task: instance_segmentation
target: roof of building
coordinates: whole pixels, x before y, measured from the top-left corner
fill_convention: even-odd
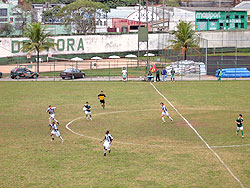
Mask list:
[[[131,14],[137,10],[130,8],[132,9],[110,9],[110,11],[107,15],[108,18],[126,18]]]
[[[220,7],[222,8],[216,7],[180,7],[178,8],[194,12],[197,11],[221,11],[223,12],[228,11],[226,12],[233,11],[244,11],[246,10],[238,9],[231,8],[225,7]]]
[[[249,10],[250,8],[250,1],[244,1],[239,4],[235,6],[235,9],[245,9]]]

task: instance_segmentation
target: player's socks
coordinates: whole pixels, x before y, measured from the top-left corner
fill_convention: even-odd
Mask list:
[[[173,117],[172,119],[169,115],[169,119],[172,121],[173,121]]]
[[[165,120],[164,117],[162,117],[162,120],[165,124]]]
[[[237,136],[239,132],[239,131],[237,129],[236,134]]]
[[[108,149],[109,153],[111,153],[111,149]]]
[[[242,138],[244,138],[244,134],[242,130],[241,132],[242,136]]]

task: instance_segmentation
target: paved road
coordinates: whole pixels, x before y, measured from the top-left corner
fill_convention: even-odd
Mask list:
[[[59,77],[40,77],[36,79],[22,79],[24,78],[18,79],[11,79],[10,77],[2,78],[1,77],[0,81],[12,81],[16,82],[21,81],[61,81],[65,82],[80,81],[122,81],[122,78],[118,76],[119,77],[110,77],[106,76],[108,77],[92,77],[94,78],[89,77],[78,79],[70,80],[72,79],[66,79],[64,80]],[[191,81],[208,80],[217,80],[217,78],[212,76],[207,76],[191,75],[188,75],[184,76],[176,76],[176,81]],[[130,78],[127,80],[132,81],[144,81],[144,78],[142,77],[136,77],[134,78]],[[237,78],[236,80],[250,80],[250,78]],[[236,79],[234,78],[225,78],[221,80],[234,80]],[[169,77],[165,80],[170,81],[170,79]]]

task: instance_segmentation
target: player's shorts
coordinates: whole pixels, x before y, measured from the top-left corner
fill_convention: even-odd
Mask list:
[[[55,114],[50,114],[50,118],[54,119],[55,118]]]
[[[51,134],[53,135],[57,135],[55,136],[60,137],[60,133],[57,129],[57,132],[56,130],[52,130]]]
[[[122,74],[123,79],[127,78],[127,75],[126,74]]]
[[[171,74],[171,78],[175,78],[175,75],[173,74]]]
[[[101,105],[103,103],[105,103],[105,100],[100,100]]]
[[[111,145],[111,143],[107,141],[105,141],[103,145],[105,148],[105,149],[109,149]]]
[[[91,111],[85,111],[86,116],[87,115],[91,115]]]
[[[237,132],[239,130],[243,131],[243,126],[239,127],[237,125]]]
[[[167,116],[168,118],[169,114],[166,110],[165,112],[162,112],[162,115]]]

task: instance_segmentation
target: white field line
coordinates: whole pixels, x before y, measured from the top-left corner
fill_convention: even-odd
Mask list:
[[[154,147],[167,148],[165,147],[172,148],[176,148],[176,146],[166,145],[149,144],[149,145],[134,143],[124,142],[120,142],[116,140],[115,143],[117,143],[127,145],[143,146],[150,147]],[[66,129],[67,129],[71,132],[79,136],[87,138],[94,140],[101,141],[101,139],[90,136],[85,135],[74,131],[69,127],[72,123],[80,119],[84,118],[85,117],[80,117],[71,121],[66,124]],[[239,147],[250,146],[250,144],[244,144],[242,145],[235,145],[217,146],[211,146],[211,148],[222,148]],[[96,114],[93,115],[96,116],[103,115],[107,114],[111,114],[120,113],[128,112],[129,111],[114,111],[112,112],[107,112]],[[180,146],[180,148],[192,149],[196,149],[203,148],[205,147],[196,146],[198,147],[190,147]],[[131,110],[130,112],[147,111],[149,110],[147,109],[148,110]],[[158,109],[148,109],[150,110],[160,110]]]
[[[166,100],[169,104],[177,113],[188,125],[195,133],[207,147],[217,158],[227,170],[231,175],[239,184],[242,188],[244,188],[244,186],[241,182],[234,174],[224,162],[221,158],[212,148],[203,138],[198,132],[189,122],[175,107],[159,90],[150,82],[151,86],[155,89],[158,94]]]

